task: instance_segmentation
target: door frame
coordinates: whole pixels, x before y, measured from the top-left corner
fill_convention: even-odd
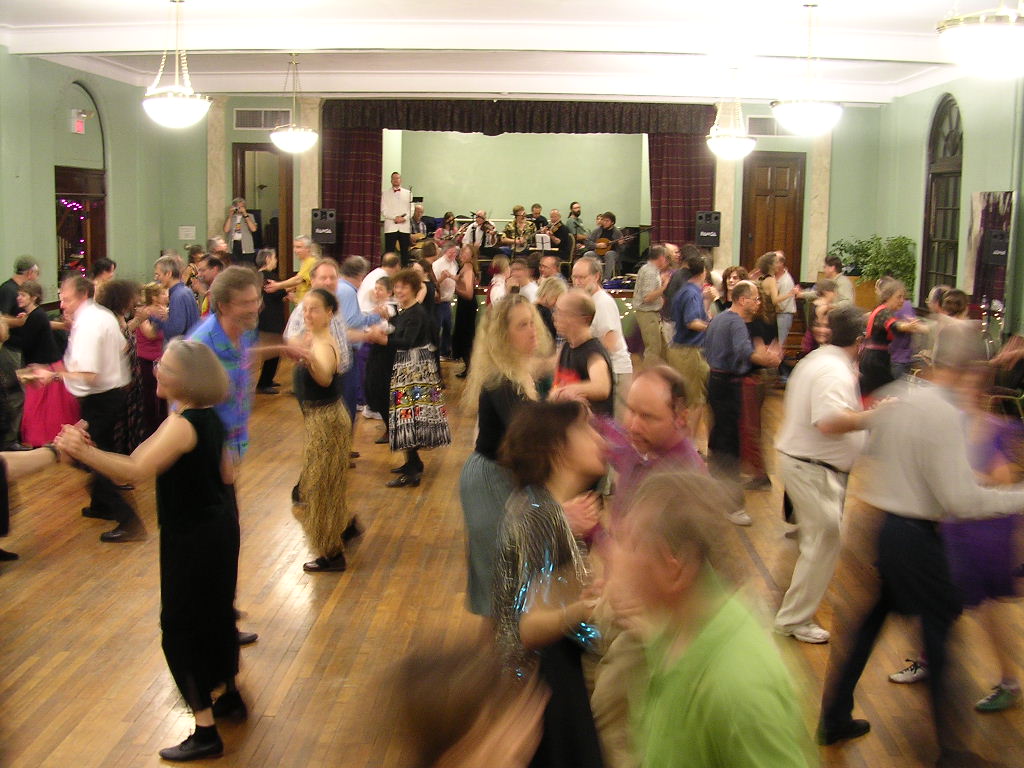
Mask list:
[[[245,184],[245,152],[250,151],[265,151],[275,154],[278,159],[279,206],[278,241],[276,245],[279,277],[283,279],[292,274],[291,265],[291,247],[293,240],[294,158],[292,154],[284,152],[272,143],[234,142],[232,146],[232,181],[233,197],[244,196]],[[265,219],[261,224],[266,225]]]

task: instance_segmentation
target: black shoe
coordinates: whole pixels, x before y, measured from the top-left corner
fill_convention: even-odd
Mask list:
[[[99,512],[94,511],[91,507],[83,507],[81,511],[82,516],[88,518],[111,520],[115,519],[113,515],[109,513]]]
[[[455,374],[456,377],[460,379],[465,379],[468,375],[469,371],[468,368],[460,372]]]
[[[258,634],[253,632],[248,632],[237,630],[237,640],[239,646],[245,646],[256,642],[258,638]]]
[[[0,549],[0,562],[11,561],[19,559],[19,555],[15,553]],[[353,523],[349,525],[350,529],[354,523],[354,518]],[[360,529],[359,533],[355,534],[356,535],[362,534]],[[343,540],[345,535],[343,532]]]
[[[297,484],[293,486],[291,493],[291,499],[294,504],[301,504],[301,498],[299,485]]]
[[[363,535],[364,529],[359,523],[357,518],[353,516],[350,522],[346,528],[342,533],[342,539],[343,543],[347,543],[352,540]]]
[[[257,387],[255,390],[256,393],[266,395],[275,395],[279,393],[279,392],[276,386],[270,387]]]
[[[375,440],[375,444],[389,444],[389,436],[387,432],[385,432]]]
[[[839,741],[857,738],[866,734],[870,731],[870,724],[867,720],[859,719],[851,719],[841,725],[826,727],[823,723],[819,725],[817,736],[818,743],[825,746],[832,745]]]
[[[215,718],[225,720],[244,721],[247,717],[247,708],[239,692],[236,690],[226,692],[215,701],[212,706],[212,712]]]
[[[343,552],[331,558],[319,557],[312,561],[304,563],[303,568],[304,571],[313,573],[320,572],[339,572],[347,570],[347,563]]]
[[[118,490],[121,491],[133,491],[135,488],[134,484],[126,483],[125,484],[121,484],[113,486]]]
[[[160,750],[159,755],[162,759],[177,762],[184,762],[202,759],[210,757],[220,757],[223,753],[223,743],[217,734],[214,741],[204,743],[197,740],[194,733],[178,745]]]
[[[402,474],[386,483],[386,487],[390,487],[394,488],[399,487],[417,487],[420,483],[421,475],[419,472],[414,474]]]
[[[391,469],[390,472],[396,474],[406,474],[408,469],[407,463],[402,465]]]
[[[139,525],[119,525],[111,530],[100,534],[100,541],[106,543],[120,543],[124,542],[137,541],[145,539],[145,530]]]
[[[355,459],[360,458],[360,453],[357,451],[350,451],[350,457],[351,459]]]

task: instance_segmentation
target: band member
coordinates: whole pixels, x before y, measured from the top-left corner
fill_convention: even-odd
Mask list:
[[[542,214],[542,206],[538,203],[534,203],[531,207],[531,214],[527,216],[527,220],[531,221],[538,231],[544,227],[548,226],[548,221]]]
[[[510,248],[515,255],[524,255],[533,243],[536,233],[536,229],[533,222],[526,220],[525,209],[522,205],[516,205],[513,209],[514,220],[506,225],[502,234],[501,244]]]
[[[413,211],[413,215],[410,224],[411,234],[425,236],[428,234],[428,228],[427,221],[423,218],[424,210],[422,204],[415,204]]]
[[[474,220],[467,228],[463,236],[462,244],[474,245],[478,248],[481,255],[492,256],[498,253],[499,237],[495,227],[487,218],[487,211],[480,210],[475,213]]]
[[[590,234],[586,241],[587,252],[585,256],[594,256],[603,262],[603,276],[606,281],[616,274],[619,260],[618,248],[624,239],[622,231],[616,227],[616,216],[611,210],[597,216],[597,226]]]
[[[562,221],[560,211],[553,208],[550,213],[550,224],[542,229],[541,233],[550,235],[552,247],[556,250],[560,261],[570,261],[575,249],[575,239],[566,224]]]
[[[581,208],[580,203],[574,201],[570,207],[570,213],[566,222],[566,226],[570,234],[576,240],[575,244],[574,253],[582,253],[585,243],[589,236],[590,231],[583,223],[581,217]]]
[[[381,205],[381,214],[384,221],[385,241],[385,252],[398,252],[404,265],[409,260],[410,232],[410,213],[412,198],[411,190],[401,187],[401,175],[398,171],[391,173],[391,188],[382,192]]]

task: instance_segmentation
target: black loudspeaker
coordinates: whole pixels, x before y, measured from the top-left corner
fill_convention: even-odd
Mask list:
[[[721,221],[721,213],[717,211],[699,211],[696,215],[695,240],[695,245],[702,247],[718,247],[720,243]]]
[[[311,229],[313,242],[323,244],[335,244],[337,237],[337,222],[335,209],[328,209],[314,208],[312,211],[312,224]]]
[[[1005,230],[986,230],[983,237],[981,255],[981,261],[983,265],[1006,266],[1008,257],[1009,239],[1009,232]]]

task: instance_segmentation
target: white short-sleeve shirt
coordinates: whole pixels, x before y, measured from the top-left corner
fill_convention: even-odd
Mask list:
[[[600,289],[592,296],[595,306],[595,316],[591,326],[593,336],[603,343],[605,334],[611,330],[615,335],[614,347],[608,350],[611,359],[613,373],[618,374],[632,373],[632,363],[624,337],[618,307],[614,298],[607,291]]]
[[[97,374],[93,383],[87,384],[77,378],[65,379],[65,387],[74,396],[83,397],[104,392],[127,385],[130,381],[130,373],[126,356],[127,344],[116,316],[109,310],[87,299],[75,311],[63,363],[68,371]]]

